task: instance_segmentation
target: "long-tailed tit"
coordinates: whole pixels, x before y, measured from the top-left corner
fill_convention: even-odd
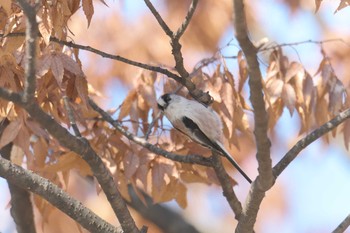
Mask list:
[[[165,115],[175,128],[189,137],[193,140],[208,148],[213,149],[219,152],[228,159],[233,166],[242,174],[250,184],[251,180],[240,167],[225,148],[222,143],[222,123],[217,113],[209,107],[207,107],[196,101],[187,99],[181,96],[174,94],[164,94],[157,100],[159,109],[163,111]]]

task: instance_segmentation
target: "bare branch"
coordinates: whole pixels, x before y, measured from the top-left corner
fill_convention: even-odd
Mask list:
[[[175,39],[180,39],[181,35],[182,36],[190,22],[193,15],[197,6],[198,2],[198,0],[193,0],[191,4],[187,14],[185,18],[185,19],[180,27],[177,31],[175,35],[174,36]]]
[[[26,61],[25,66],[25,76],[24,89],[23,100],[26,102],[32,101],[34,99],[36,88],[36,73],[35,69],[36,65],[36,41],[38,34],[38,25],[36,21],[36,10],[35,6],[31,6],[26,0],[17,0],[22,9],[26,17],[26,38],[25,57]]]
[[[128,205],[135,209],[142,217],[148,220],[160,228],[162,232],[171,233],[178,233],[182,232],[187,233],[200,233],[196,229],[183,218],[180,214],[173,210],[161,204],[155,203],[153,202],[152,198],[145,193],[141,190],[137,191],[142,195],[142,199],[137,194],[135,189],[132,185],[128,185],[128,191],[130,196],[130,200],[128,201]]]
[[[198,155],[179,155],[172,153],[166,151],[152,144],[147,142],[144,138],[137,137],[130,132],[126,130],[116,121],[107,113],[102,109],[91,99],[89,99],[89,103],[92,108],[101,115],[103,119],[109,123],[123,135],[130,140],[154,153],[162,156],[171,160],[184,163],[196,164],[206,166],[211,166],[210,158],[209,160],[208,158]]]
[[[111,232],[117,233],[117,229],[102,219],[93,212],[84,206],[78,201],[72,198],[65,192],[57,186],[46,179],[34,173],[14,164],[0,156],[0,176],[21,188],[39,195],[72,218],[82,226],[91,232]]]
[[[253,44],[249,39],[243,0],[233,0],[234,10],[233,16],[234,18],[234,25],[236,32],[236,37],[243,52],[246,58],[248,67],[250,98],[254,111],[254,115],[255,127],[254,132],[257,148],[257,152],[256,156],[258,161],[259,168],[258,166],[259,175],[253,183],[250,190],[242,216],[237,226],[236,232],[253,232],[253,229],[259,208],[267,190],[271,188],[275,181],[272,171],[272,163],[270,155],[270,148],[271,144],[267,135],[268,125],[268,119],[263,94],[262,81],[262,77],[257,57],[257,50]]]
[[[16,229],[18,233],[36,233],[34,218],[33,207],[31,199],[31,195],[28,191],[17,186],[13,183],[7,180],[8,185],[11,197],[11,201],[10,202],[11,206],[10,212],[13,219],[16,225]],[[13,148],[13,143],[11,142],[5,146],[0,149],[0,156],[7,160],[11,160],[11,152]],[[0,137],[10,122],[6,117],[0,124]]]
[[[334,231],[331,232],[334,233],[341,233],[345,232],[345,231],[350,225],[350,213],[337,227]]]
[[[14,103],[18,104],[22,102],[21,95],[17,93],[11,91],[4,88],[0,87],[0,98],[7,99],[5,100],[12,101]]]
[[[94,53],[106,58],[119,61],[127,64],[145,69],[163,74],[173,79],[178,82],[182,82],[181,77],[173,73],[166,69],[156,66],[154,66],[134,61],[123,57],[118,55],[113,55],[94,48],[93,47],[76,44],[72,42],[68,42],[66,41],[60,40],[54,37],[50,37],[50,41],[65,45],[69,47],[76,48]]]
[[[270,50],[272,50],[277,49],[281,47],[292,46],[297,46],[299,45],[311,43],[312,44],[317,44],[322,45],[326,43],[335,42],[340,42],[344,44],[349,47],[350,47],[350,44],[343,40],[344,39],[338,38],[333,38],[335,39],[321,40],[320,41],[314,40],[306,40],[297,42],[289,43],[283,43],[275,45],[269,46],[267,46],[263,48],[259,49],[259,52]]]
[[[215,151],[213,151],[212,160],[212,165],[214,169],[218,179],[221,185],[223,190],[223,194],[226,198],[229,204],[235,215],[235,217],[238,221],[240,219],[242,212],[242,206],[235,193],[233,189],[233,186],[230,178],[226,172],[222,164],[220,155]]]
[[[248,63],[248,69],[250,93],[250,98],[254,111],[254,115],[255,127],[254,131],[257,147],[257,159],[260,167],[258,168],[261,180],[257,180],[265,191],[270,188],[273,182],[272,167],[272,162],[270,156],[270,141],[267,135],[268,124],[268,120],[263,94],[262,81],[261,83],[262,77],[257,57],[257,51],[253,44],[250,40],[248,36],[245,12],[244,11],[244,7],[243,0],[234,0],[234,15],[235,19],[234,23],[236,31],[236,36]]]
[[[155,17],[159,24],[162,28],[165,33],[171,38],[174,36],[172,31],[164,21],[158,12],[153,5],[149,0],[144,0],[147,6]]]
[[[274,167],[273,170],[274,177],[275,175],[276,179],[297,156],[302,150],[308,146],[313,142],[325,134],[329,132],[342,123],[346,120],[350,118],[350,109],[348,109],[340,113],[334,118],[321,126],[297,142],[283,157]]]

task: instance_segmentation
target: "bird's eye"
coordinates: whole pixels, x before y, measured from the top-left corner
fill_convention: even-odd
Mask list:
[[[168,103],[171,99],[170,95],[168,94],[164,94],[162,97],[165,102]]]

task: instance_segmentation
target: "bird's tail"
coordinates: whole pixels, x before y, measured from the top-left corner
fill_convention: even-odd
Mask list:
[[[229,161],[242,175],[249,183],[252,183],[252,181],[249,177],[238,164],[233,158],[230,154],[221,143],[217,142],[218,148],[220,148],[219,152],[221,152]]]

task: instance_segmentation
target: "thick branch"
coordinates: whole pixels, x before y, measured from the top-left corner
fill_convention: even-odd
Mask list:
[[[36,74],[35,69],[36,65],[36,41],[38,34],[38,25],[36,21],[36,11],[35,6],[31,6],[26,0],[17,0],[22,9],[26,17],[26,34],[25,65],[25,72],[24,93],[23,98],[25,102],[33,101],[35,95],[36,87]]]
[[[236,30],[236,37],[245,56],[247,61],[248,67],[250,94],[250,100],[254,109],[254,115],[255,127],[254,131],[257,148],[257,158],[259,165],[259,172],[260,178],[258,181],[260,186],[265,190],[269,189],[273,183],[272,168],[272,162],[270,156],[270,141],[267,135],[268,125],[268,117],[265,108],[265,104],[263,95],[262,78],[257,57],[257,51],[253,44],[250,40],[248,36],[243,0],[234,0],[234,9],[235,19],[234,23]]]
[[[0,87],[0,97],[9,100],[14,100],[6,97],[14,97],[19,105],[20,105],[29,113],[32,118],[36,121],[54,137],[58,140],[61,145],[75,152],[79,155],[88,163],[92,170],[114,211],[122,227],[125,232],[139,232],[121,195],[117,188],[113,178],[99,156],[95,152],[91,147],[87,140],[83,138],[77,138],[70,134],[65,128],[60,125],[50,116],[46,113],[35,103],[26,103],[18,100],[18,96],[12,93],[12,94]]]
[[[130,198],[132,199],[127,203],[146,219],[150,221],[154,224],[158,226],[163,232],[170,233],[178,233],[182,232],[187,233],[200,233],[195,228],[195,227],[190,224],[180,215],[176,212],[167,207],[160,204],[155,204],[151,198],[146,194],[139,190],[143,196],[141,200],[137,194],[133,187],[130,184],[128,187]]]
[[[83,138],[77,138],[70,134],[66,129],[61,126],[51,117],[41,110],[37,104],[28,104],[24,107],[31,116],[37,122],[59,141],[61,145],[73,151],[82,156],[83,159],[88,163],[92,170],[113,209],[124,231],[133,233],[139,232],[118,189],[109,171],[105,166],[100,158],[91,147],[87,140]]]
[[[214,169],[218,179],[221,185],[223,190],[223,194],[226,198],[229,204],[235,215],[235,217],[238,221],[240,219],[242,212],[242,206],[235,193],[233,189],[233,186],[230,178],[224,169],[223,165],[222,164],[221,159],[217,152],[213,151],[212,160],[212,165]]]
[[[65,213],[80,224],[82,226],[91,232],[112,232],[116,233],[118,231],[113,226],[103,220],[90,210],[82,205],[81,203],[71,197],[56,185],[34,173],[26,170],[21,167],[16,165],[5,159],[0,156],[0,176],[6,179],[10,182],[16,185],[21,188],[37,194],[39,195]]]
[[[197,164],[205,166],[211,166],[211,164],[210,159],[204,157],[199,155],[187,155],[185,156],[172,153],[166,151],[152,144],[147,142],[145,139],[137,137],[130,132],[126,130],[107,113],[98,106],[93,100],[89,99],[90,106],[97,112],[101,115],[103,119],[109,123],[123,135],[130,140],[141,146],[146,148],[150,151],[154,153],[162,156],[171,160],[184,163]]]
[[[348,109],[340,113],[334,118],[313,131],[295,144],[273,168],[273,173],[276,178],[283,172],[286,168],[297,156],[302,150],[308,146],[313,142],[325,134],[329,132],[342,123],[346,120],[350,118],[350,109]]]
[[[236,232],[253,232],[253,228],[255,223],[260,204],[267,190],[271,188],[274,182],[274,177],[272,171],[272,163],[270,155],[270,148],[271,144],[267,135],[268,125],[268,118],[263,95],[262,78],[257,57],[257,50],[249,39],[243,0],[233,0],[234,8],[234,24],[236,31],[236,37],[243,52],[247,60],[248,68],[250,94],[250,98],[254,111],[254,115],[255,127],[254,132],[257,148],[257,152],[256,156],[258,161],[258,168],[259,174],[257,178],[253,183],[251,187],[250,192],[246,201],[245,209],[243,215],[238,224]]]

